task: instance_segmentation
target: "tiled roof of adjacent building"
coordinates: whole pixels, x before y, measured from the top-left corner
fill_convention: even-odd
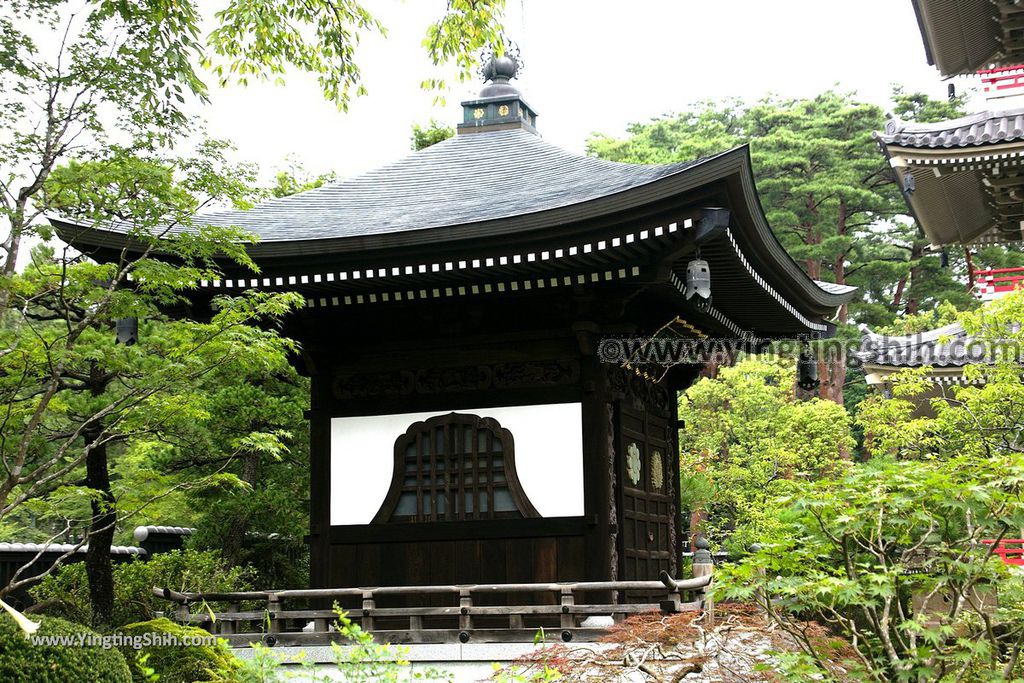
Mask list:
[[[75,544],[57,543],[42,544],[34,543],[11,543],[5,542],[0,544],[0,552],[17,553],[70,553],[83,554],[88,551],[88,544],[79,546]],[[115,546],[110,547],[110,553],[117,555],[145,555],[146,551],[140,547],[130,546]]]
[[[133,536],[136,542],[142,542],[148,539],[151,534],[164,534],[180,536],[185,536],[193,534],[196,530],[193,528],[189,528],[173,526],[162,526],[147,525],[136,527],[133,532]]]
[[[878,134],[879,139],[887,144],[905,147],[926,148],[949,148],[1010,142],[1024,139],[1024,108],[1016,108],[1004,111],[986,111],[955,119],[933,123],[915,123],[892,119],[887,123],[884,133]]]
[[[862,349],[857,355],[863,362],[875,365],[902,367],[918,367],[922,366],[945,367],[961,367],[968,364],[982,361],[971,355],[984,350],[984,345],[977,348],[972,347],[972,340],[959,322],[952,324],[912,335],[900,336],[879,335],[862,326]]]

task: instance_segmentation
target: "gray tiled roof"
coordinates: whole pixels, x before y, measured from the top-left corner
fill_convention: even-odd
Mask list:
[[[66,553],[73,552],[81,555],[88,551],[88,544],[78,546],[74,544],[52,543],[47,544],[29,543],[14,543],[2,542],[0,546],[0,553]],[[115,546],[110,547],[111,554],[120,555],[145,555],[146,551],[140,547],[132,546]]]
[[[927,365],[935,367],[959,367],[972,363],[986,362],[985,358],[976,357],[980,351],[982,355],[987,348],[983,345],[972,345],[972,339],[966,332],[961,324],[957,322],[946,326],[907,336],[890,336],[877,334],[862,326],[862,349],[856,354],[863,362],[879,365],[903,367],[917,367]]]
[[[1004,111],[987,111],[956,119],[934,123],[926,123],[922,124],[902,121],[894,118],[887,122],[885,132],[877,136],[887,144],[920,148],[950,148],[1008,142],[1024,139],[1024,108],[1016,108]]]
[[[826,316],[854,296],[856,288],[813,282],[783,249],[768,225],[756,195],[748,148],[741,147],[694,162],[660,165],[638,165],[613,162],[567,152],[522,129],[463,134],[366,174],[289,197],[267,202],[250,210],[202,215],[195,222],[237,226],[258,235],[260,241],[249,251],[265,265],[278,257],[293,258],[345,254],[360,269],[360,253],[374,250],[433,247],[436,243],[463,240],[485,241],[493,235],[541,230],[595,218],[622,218],[639,207],[647,213],[654,204],[713,185],[727,178],[738,179],[743,195],[733,201],[748,210],[752,224],[742,226],[742,244],[760,260],[764,272],[778,275],[777,286],[802,306],[807,304],[815,317]],[[128,225],[95,226],[87,222],[55,216],[49,217],[62,239],[91,255],[113,259],[132,239],[125,240]],[[752,269],[741,253],[739,267]]]
[[[226,211],[201,217],[211,225],[235,225],[259,235],[261,242],[305,240],[373,235],[494,220],[578,204],[643,185],[685,169],[692,163],[651,166],[617,163],[567,152],[522,129],[460,135],[367,173],[284,198],[267,201],[247,211]]]
[[[162,526],[146,525],[144,526],[138,526],[134,529],[133,536],[136,542],[144,542],[151,534],[165,534],[183,536],[191,535],[195,532],[195,528],[189,528],[173,526]]]

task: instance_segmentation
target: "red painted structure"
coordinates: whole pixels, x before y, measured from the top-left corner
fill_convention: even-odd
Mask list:
[[[987,99],[1019,94],[1024,87],[1024,65],[1014,65],[993,69],[985,69],[976,71],[984,85],[984,91]]]
[[[983,540],[982,543],[989,545],[994,545],[993,553],[999,556],[1003,563],[1009,565],[1024,566],[1024,539],[1003,539],[998,542],[994,540]]]
[[[973,270],[974,294],[983,301],[987,301],[997,298],[1024,286],[1024,268],[1001,268],[1003,269]]]

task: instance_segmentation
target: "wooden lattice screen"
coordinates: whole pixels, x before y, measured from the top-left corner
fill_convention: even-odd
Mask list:
[[[413,522],[540,517],[523,490],[516,472],[513,435],[495,420],[471,414],[450,413],[412,424],[395,442],[392,486],[372,523],[397,522]]]

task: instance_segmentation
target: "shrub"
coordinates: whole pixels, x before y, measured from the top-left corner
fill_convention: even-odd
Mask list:
[[[43,646],[34,644],[10,617],[3,615],[0,619],[0,681],[30,681],[34,683],[61,683],[67,681],[77,681],[93,683],[131,683],[132,677],[124,657],[117,650],[98,647],[62,646]],[[42,624],[34,636],[69,636],[75,638],[98,634],[85,627],[59,618],[34,616]]]
[[[337,640],[331,646],[334,659],[335,671],[329,673],[308,660],[300,661],[300,671],[287,671],[282,667],[284,657],[257,643],[253,644],[252,657],[242,661],[236,669],[217,671],[221,679],[237,683],[281,683],[299,678],[308,681],[348,683],[397,683],[401,681],[444,681],[451,683],[453,676],[445,671],[432,668],[413,671],[406,657],[408,651],[404,647],[376,643],[372,635],[350,620],[335,602],[334,609],[337,616],[334,626]]]
[[[1024,619],[1015,596],[1024,594],[1024,576],[1008,573],[985,540],[1001,538],[1024,523],[1024,456],[990,458],[960,457],[943,460],[901,461],[877,458],[839,479],[800,484],[797,493],[778,502],[779,533],[749,558],[724,566],[715,574],[718,598],[758,602],[775,624],[797,641],[805,656],[795,662],[802,668],[786,680],[808,680],[807,670],[821,681],[852,680],[933,683],[952,681],[1017,681],[1024,642]],[[822,621],[845,646],[849,656],[838,662],[848,677],[840,680],[829,670],[836,662],[831,643],[805,638],[807,615]],[[998,588],[998,606],[994,599],[993,586]]]
[[[248,589],[249,585],[247,569],[226,566],[218,552],[186,550],[157,554],[147,561],[135,560],[114,567],[115,603],[111,623],[114,627],[155,619],[160,611],[168,609],[169,604],[152,594],[153,586],[188,592],[222,592]],[[44,610],[48,614],[86,623],[92,620],[87,577],[84,564],[73,564],[61,568],[58,572],[45,578],[31,593],[37,601],[49,603]]]
[[[221,680],[237,669],[240,663],[231,652],[225,641],[221,640],[215,645],[171,645],[153,644],[137,649],[126,644],[120,649],[130,664],[133,681],[143,683],[148,680],[144,668],[151,668],[159,677],[160,683],[189,683]],[[119,635],[132,638],[144,638],[148,633],[173,636],[183,643],[190,638],[207,638],[210,634],[205,630],[175,623],[165,618],[127,625],[115,631]]]

